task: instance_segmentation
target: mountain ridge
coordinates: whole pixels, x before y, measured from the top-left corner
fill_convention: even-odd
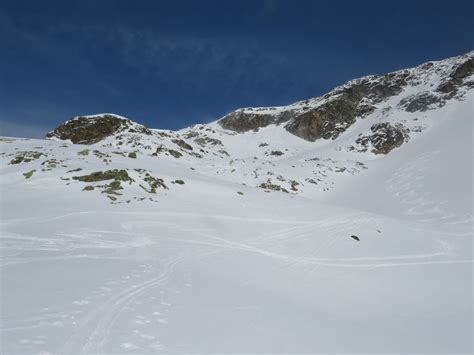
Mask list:
[[[350,81],[325,95],[279,108],[240,109],[208,124],[197,124],[177,131],[150,129],[125,117],[109,113],[74,117],[47,134],[47,138],[77,150],[77,154],[85,150],[102,161],[102,176],[107,176],[108,166],[121,159],[129,178],[125,187],[119,180],[120,187],[134,190],[134,197],[153,194],[181,177],[165,182],[161,176],[149,177],[150,172],[138,173],[132,169],[142,169],[140,162],[144,159],[177,163],[183,171],[190,169],[197,176],[210,176],[231,183],[259,188],[265,191],[282,192],[316,198],[346,184],[344,177],[360,174],[371,167],[372,161],[391,154],[421,139],[447,119],[451,110],[461,108],[465,116],[469,110],[469,99],[474,87],[473,74],[474,50],[466,54],[441,61],[425,63],[413,69],[406,69],[379,76],[368,76]],[[30,149],[15,153],[3,154],[9,165],[32,164],[52,154],[41,150]],[[122,193],[98,182],[99,189],[115,203],[124,200]],[[73,162],[76,158],[70,154],[66,158],[52,157],[40,163],[59,168],[61,159]],[[255,128],[236,131],[228,128],[229,119],[233,122],[248,123]],[[65,174],[60,179],[73,179],[67,184],[81,184],[81,180]],[[129,157],[135,157],[138,163],[132,163]],[[49,171],[42,166],[35,171]],[[260,116],[273,118],[260,120]],[[286,121],[281,121],[283,112]]]
[[[404,69],[382,75],[370,75],[348,81],[321,96],[299,101],[285,106],[271,107],[250,107],[238,109],[211,123],[231,131],[239,133],[254,131],[267,126],[285,124],[284,128],[289,132],[310,142],[319,139],[335,139],[357,121],[371,115],[388,99],[399,94],[403,91],[431,83],[430,87],[409,96],[403,97],[397,104],[408,112],[423,112],[435,106],[441,107],[452,98],[462,99],[466,89],[474,87],[473,80],[465,80],[474,72],[474,50],[465,54],[434,62],[430,61],[409,69]],[[81,120],[85,123],[87,118],[96,120],[102,117],[110,117],[110,120],[121,120],[122,124],[133,125],[150,136],[150,131],[145,131],[145,127],[124,117],[109,113],[74,117],[47,134],[47,138],[60,138],[67,139],[67,126],[72,134],[80,125],[71,128],[72,123]],[[399,136],[404,136],[406,130],[387,123],[385,129]],[[104,137],[118,131],[106,129],[102,135]],[[89,139],[83,139],[85,143],[97,142],[96,136]],[[76,132],[72,141],[77,144]],[[383,154],[384,150],[375,149],[376,152]],[[94,129],[98,129],[101,125],[94,124]],[[380,109],[390,110],[390,105]],[[380,131],[380,126],[371,131]],[[107,124],[113,127],[112,121]],[[120,125],[116,121],[117,129]],[[61,128],[66,131],[60,133]],[[189,127],[178,131],[189,129]]]
[[[198,124],[176,131],[152,129],[111,113],[74,118],[50,133],[48,139],[0,138],[0,166],[2,305],[1,346],[4,353],[201,353],[271,353],[288,351],[292,353],[472,353],[473,197],[473,116],[474,94],[470,64],[452,68],[449,60],[439,67],[435,64],[422,70],[429,80],[403,86],[401,93],[387,97],[379,103],[367,96],[367,116],[354,118],[350,115],[331,127],[312,125],[312,113],[302,117],[309,127],[301,130],[316,140],[303,139],[284,128],[290,121],[267,125],[239,133],[222,127],[219,120],[208,124]],[[360,91],[345,94],[348,111],[361,110]],[[321,100],[340,99],[339,93]]]

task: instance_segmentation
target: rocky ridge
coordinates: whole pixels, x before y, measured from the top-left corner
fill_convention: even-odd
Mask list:
[[[240,109],[229,114],[220,119],[219,123],[223,128],[240,133],[259,129],[271,125],[285,123],[285,129],[292,134],[309,141],[315,141],[319,139],[335,139],[355,123],[357,119],[362,119],[372,114],[378,109],[389,108],[384,103],[406,91],[414,89],[419,91],[406,97],[401,97],[397,105],[408,112],[424,112],[430,109],[442,107],[449,100],[453,98],[462,98],[463,93],[474,86],[472,75],[474,71],[474,51],[464,55],[437,62],[429,62],[412,69],[406,69],[382,75],[372,75],[350,81],[323,96],[299,102],[283,107],[253,108]]]
[[[473,52],[438,62],[429,62],[412,69],[403,70],[380,76],[370,76],[353,80],[323,96],[298,102],[288,106],[269,108],[248,108],[235,111],[212,123],[195,125],[178,131],[151,129],[116,114],[102,114],[74,117],[47,134],[48,143],[39,142],[32,146],[13,138],[2,138],[0,142],[6,146],[14,144],[17,148],[0,154],[6,165],[18,170],[21,177],[33,182],[56,172],[63,183],[106,196],[113,203],[147,200],[159,201],[155,195],[166,194],[180,186],[188,188],[187,174],[211,177],[242,186],[258,188],[268,192],[280,192],[310,196],[331,191],[346,178],[371,168],[372,160],[380,158],[416,141],[442,117],[468,99],[473,87]],[[162,176],[162,166],[179,166],[183,175]],[[157,169],[143,169],[150,165]],[[121,176],[127,176],[125,183]]]

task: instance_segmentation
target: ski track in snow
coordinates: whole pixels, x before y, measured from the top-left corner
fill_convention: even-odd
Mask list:
[[[167,281],[175,265],[180,261],[181,257],[176,257],[162,263],[163,269],[158,276],[138,284],[135,284],[121,291],[107,300],[107,301],[88,313],[84,319],[80,321],[81,324],[74,330],[74,334],[60,349],[59,353],[69,353],[78,351],[79,347],[81,352],[89,353],[94,352],[102,352],[104,343],[106,342],[108,333],[116,320],[121,315],[125,308],[145,292],[161,285]]]

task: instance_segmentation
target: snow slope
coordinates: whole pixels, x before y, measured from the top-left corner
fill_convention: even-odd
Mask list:
[[[159,130],[144,135],[133,122],[123,130],[89,146],[59,139],[41,140],[2,137],[1,142],[1,322],[1,352],[6,354],[41,353],[61,354],[94,353],[224,352],[243,353],[472,353],[472,251],[473,223],[472,135],[473,89],[468,84],[459,88],[455,97],[422,111],[408,112],[400,103],[405,98],[437,88],[463,56],[436,63],[427,70],[410,69],[421,82],[381,101],[370,115],[358,119],[336,139],[308,141],[289,133],[281,123],[239,133],[222,128],[219,121],[174,132]],[[356,145],[357,138],[369,134],[374,123],[401,123],[410,130],[405,142],[385,156]],[[113,170],[120,187],[108,180],[80,181],[93,172]],[[104,115],[89,116],[91,124]]]

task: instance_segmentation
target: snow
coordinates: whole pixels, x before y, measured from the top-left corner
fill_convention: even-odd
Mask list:
[[[199,125],[176,132],[153,130],[154,136],[124,133],[123,145],[114,136],[91,146],[75,145],[60,140],[1,139],[1,264],[1,352],[6,354],[41,353],[156,353],[163,352],[224,353],[472,353],[472,245],[473,229],[472,192],[472,126],[473,90],[467,91],[462,99],[451,100],[441,108],[415,113],[405,112],[396,105],[403,98],[426,89],[438,76],[415,88],[410,88],[380,104],[368,118],[360,119],[337,139],[308,142],[288,133],[282,126],[271,125],[254,132],[236,134],[222,129],[217,123]],[[385,156],[349,151],[356,138],[378,122],[402,123],[412,129],[409,141]],[[134,183],[124,182],[116,201],[109,200],[99,186],[109,181],[88,184],[71,178],[109,169],[126,169]],[[145,184],[144,173],[133,169],[144,169],[154,177],[162,178],[169,189],[158,188],[156,194],[147,193],[138,185]],[[38,151],[47,155],[27,163],[8,164],[21,151]],[[185,135],[194,132],[221,140],[223,145],[200,145]],[[291,191],[286,193],[256,188],[268,179]],[[171,141],[184,138],[202,158],[197,158]],[[179,160],[165,153],[152,155],[160,145],[183,153]],[[49,171],[44,161],[53,158],[60,162]],[[452,61],[439,62],[439,70],[449,70]],[[85,185],[97,186],[94,191],[82,191]],[[132,150],[138,154],[135,160],[126,156]],[[291,181],[298,181],[297,191],[291,190]],[[29,179],[22,174],[36,169]],[[279,149],[281,157],[269,154]],[[181,178],[185,185],[172,183]],[[88,148],[88,155],[77,154]],[[423,131],[412,130],[422,124]]]

